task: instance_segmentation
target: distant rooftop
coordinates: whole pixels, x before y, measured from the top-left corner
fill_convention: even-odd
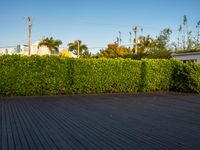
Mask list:
[[[185,51],[172,53],[172,56],[178,56],[189,55],[193,55],[200,54],[200,50],[196,50],[194,51]]]

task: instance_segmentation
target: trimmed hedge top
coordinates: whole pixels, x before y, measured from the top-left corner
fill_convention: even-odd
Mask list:
[[[56,56],[31,56],[31,57],[16,55],[4,55],[0,57],[0,95],[43,95],[66,94],[73,94],[80,93],[78,94],[95,93],[114,93],[146,91],[169,90],[171,89],[176,91],[200,93],[200,65],[193,63],[187,64],[174,60],[157,60],[146,59],[142,60],[120,59],[82,59],[64,58]]]

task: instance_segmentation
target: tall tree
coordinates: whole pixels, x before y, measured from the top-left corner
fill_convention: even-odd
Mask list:
[[[54,40],[53,37],[49,37],[51,38],[46,38],[41,41],[38,45],[38,48],[42,46],[44,46],[48,47],[51,54],[55,54],[53,53],[58,54],[59,52],[59,47],[62,43],[62,41],[60,40]]]
[[[197,38],[196,38],[198,43],[199,43],[200,35],[200,19],[197,23],[196,27],[197,31]]]
[[[139,39],[138,49],[138,53],[142,54],[147,52],[151,50],[149,49],[151,49],[153,45],[152,44],[154,40],[153,39],[149,34],[147,37],[143,36],[140,36]]]
[[[196,30],[197,33],[196,34],[195,43],[194,41],[195,45],[195,49],[198,50],[200,50],[200,19],[197,23],[196,28],[197,32]]]
[[[177,49],[182,49],[183,47],[181,42],[182,34],[183,28],[182,30],[182,25],[180,25],[178,31],[178,45]]]
[[[129,38],[129,42],[131,46],[132,44],[132,32],[129,32],[130,37]]]
[[[84,57],[88,57],[92,54],[89,53],[87,45],[81,43],[83,42],[81,40],[77,40],[73,42],[68,44],[68,50],[72,52],[73,54],[78,56],[78,52],[79,54],[79,55],[82,59]],[[79,53],[78,51],[79,49]]]
[[[154,39],[149,36],[145,37],[147,38],[142,38],[139,45],[139,48],[141,48],[146,51],[143,52],[146,53],[147,56],[144,57],[152,58],[156,58],[159,59],[157,58],[169,59],[171,56],[171,50],[170,52],[169,47],[170,37],[172,32],[171,29],[167,28],[161,31],[159,36],[155,39]],[[144,46],[141,46],[142,45]]]
[[[164,50],[162,49],[167,49],[170,41],[170,37],[172,33],[172,30],[170,28],[166,28],[162,30],[160,34],[157,38],[155,42],[157,43],[157,47],[155,48],[159,49]]]
[[[183,16],[183,37],[182,40],[183,40],[183,49],[185,50],[187,46],[186,46],[186,33],[187,33],[187,35],[188,35],[188,20],[186,15]],[[187,39],[188,39],[188,36],[187,36]],[[187,40],[188,41],[188,40]],[[188,44],[188,43],[187,44]]]
[[[190,50],[195,49],[195,41],[193,40],[192,31],[189,31],[188,34],[188,42],[187,49]]]
[[[119,44],[115,43],[113,44],[108,44],[108,47],[105,49],[100,50],[100,52],[96,55],[99,57],[111,58],[122,57],[127,55],[131,53],[131,50],[130,49],[123,46],[119,46]]]

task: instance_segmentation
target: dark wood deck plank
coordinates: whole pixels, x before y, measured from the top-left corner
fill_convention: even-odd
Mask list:
[[[24,111],[22,107],[19,104],[22,102],[15,102],[17,106],[15,106],[15,110],[17,115],[16,118],[17,121],[15,122],[20,122],[20,124],[18,124],[18,128],[20,128],[20,134],[19,132],[21,141],[23,141],[22,144],[23,149],[27,149],[27,148],[31,150],[37,149],[37,147],[34,140],[32,132],[29,127],[30,127],[29,123],[28,122],[29,117],[25,117],[26,115],[26,111],[25,113],[21,113]]]
[[[51,141],[53,144],[54,142],[55,147],[58,149],[64,149],[64,148],[68,149],[72,149],[72,147],[70,147],[70,143],[63,142],[63,140],[60,136],[58,129],[56,128],[56,124],[52,122],[49,118],[47,118],[44,114],[45,111],[42,112],[42,113],[35,109],[31,106],[29,106],[27,112],[28,110],[28,115],[32,116],[32,114],[36,111],[37,111],[37,115],[36,113],[34,117],[31,118],[37,122],[39,122],[41,126],[40,127],[38,130],[42,130],[47,133],[46,134]],[[26,108],[25,109],[26,111]]]
[[[107,134],[108,130],[102,126],[101,127],[101,123],[97,122],[95,122],[95,124],[91,123],[95,121],[90,119],[92,118],[84,118],[84,120],[79,118],[79,119],[76,120],[75,116],[69,112],[63,111],[66,109],[60,109],[61,112],[60,112],[56,114],[55,118],[61,118],[59,122],[60,122],[65,126],[67,126],[65,121],[61,121],[64,120],[68,120],[68,124],[70,121],[70,126],[67,127],[69,128],[74,127],[72,128],[77,128],[76,130],[77,132],[82,134],[83,131],[84,133],[84,135],[92,141],[89,141],[95,143],[95,141],[100,141],[96,145],[96,146],[100,145],[98,146],[106,145],[103,147],[107,146],[107,148],[120,149],[132,149],[132,148],[127,139],[120,139],[119,136],[121,135],[117,135],[114,131],[112,135],[111,133]],[[53,106],[49,106],[51,111],[51,108],[55,107],[55,105],[51,105]],[[114,140],[108,137],[110,137],[111,136],[116,139]],[[116,144],[111,144],[111,143],[115,143]],[[80,107],[79,109],[82,111]],[[137,146],[135,143],[135,147]],[[75,134],[77,134],[76,132]],[[71,117],[72,116],[74,117]],[[80,121],[81,120],[83,121]]]
[[[10,124],[12,129],[13,137],[14,145],[14,149],[19,150],[23,149],[22,148],[22,147],[20,139],[19,134],[17,127],[18,120],[16,123],[15,118],[15,114],[14,116],[15,112],[14,113],[11,107],[12,104],[8,104],[7,107],[8,107],[7,110],[8,110],[7,112],[9,115]]]
[[[3,124],[2,117],[2,101],[0,99],[0,150],[2,149],[2,122]]]
[[[7,129],[7,125],[6,122],[7,124],[6,118],[6,114],[5,110],[6,112],[5,108],[6,110],[5,105],[6,107],[5,101],[2,101],[2,130],[1,128],[2,136],[2,150],[8,150],[8,142],[7,144],[8,140]]]
[[[28,129],[32,136],[33,135],[34,135],[34,139],[36,138],[38,141],[38,147],[39,145],[43,147],[45,148],[43,149],[56,150],[58,149],[51,137],[48,135],[48,131],[46,131],[46,130],[43,126],[41,122],[35,119],[35,118],[37,115],[38,114],[33,114],[29,115],[30,108],[29,108],[30,106],[25,104],[25,102],[21,102],[20,104],[20,108],[23,108],[20,110],[23,115],[24,119],[26,118],[26,122]],[[28,110],[26,109],[27,107],[28,109]]]
[[[180,150],[200,150],[200,95],[173,94],[167,93],[165,94],[124,94],[102,95],[60,96],[24,97],[0,97],[0,142],[0,149],[5,150],[30,150],[63,150],[67,149],[74,150],[123,150],[161,150],[169,150],[173,149]]]
[[[107,142],[105,139],[100,139],[98,138],[100,133],[95,133],[97,130],[97,128],[91,128],[94,130],[92,130],[93,132],[91,134],[90,130],[87,129],[92,127],[83,126],[83,124],[78,121],[72,120],[73,117],[69,116],[69,114],[65,114],[65,112],[57,112],[59,113],[54,113],[52,118],[52,115],[51,113],[51,119],[55,120],[56,122],[60,122],[61,124],[59,125],[63,127],[62,128],[63,132],[65,132],[70,129],[71,133],[73,130],[73,134],[76,136],[81,136],[83,131],[85,133],[84,136],[86,137],[80,137],[83,141],[84,139],[83,143],[88,143],[88,147],[90,145],[91,147],[89,148],[97,148],[99,144],[99,149],[101,149],[100,144],[101,146],[106,143],[107,143],[107,148],[114,148],[116,149],[120,149],[120,146],[111,145],[110,143],[109,143],[109,139]],[[65,119],[69,120],[67,122],[62,120],[67,120]],[[94,142],[96,141],[99,141],[99,143]],[[62,116],[66,116],[68,118],[66,118]],[[50,107],[49,112],[51,109],[51,107],[49,106]],[[79,140],[79,144],[81,143]],[[104,132],[102,133],[104,134],[105,134]],[[110,144],[110,147],[109,146],[109,144]],[[106,138],[105,136],[104,138]],[[82,130],[83,129],[85,130]],[[94,135],[96,136],[93,136]]]
[[[18,127],[18,129],[20,137],[19,137],[22,142],[24,146],[23,146],[25,150],[27,148],[27,141],[24,141],[24,133],[22,129],[22,128],[19,123],[21,119],[22,120],[25,120],[23,119],[25,116],[26,120],[24,123],[25,125],[26,123],[27,129],[29,132],[29,133],[31,136],[34,142],[35,147],[39,150],[45,149],[45,147],[42,147],[41,140],[40,142],[41,137],[37,136],[38,135],[34,132],[36,131],[36,132],[39,130],[35,130],[37,129],[33,126],[32,125],[30,119],[29,121],[29,117],[30,116],[26,117],[26,113],[23,113],[23,111],[21,107],[20,108],[19,104],[13,104],[12,106],[13,110],[18,112],[18,115],[15,115],[15,121]],[[42,143],[45,144],[45,142]],[[25,143],[26,145],[24,145]]]

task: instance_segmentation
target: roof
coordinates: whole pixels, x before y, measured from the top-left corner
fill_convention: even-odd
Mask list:
[[[193,52],[179,53],[172,53],[172,56],[181,56],[194,55],[200,55],[200,51],[196,51],[198,52]]]

